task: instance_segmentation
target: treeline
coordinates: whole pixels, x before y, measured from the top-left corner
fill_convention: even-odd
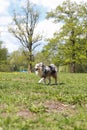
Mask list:
[[[13,71],[23,72],[28,71],[28,60],[27,60],[23,50],[23,48],[18,49],[20,50],[15,51],[10,54],[9,54],[7,49],[2,47],[1,45],[1,41],[0,43],[0,71],[3,72],[15,72]],[[48,45],[44,47],[42,51],[34,55],[33,63],[33,67],[34,69],[34,65],[38,62],[42,62],[41,61],[48,65],[51,63],[55,63],[59,69],[60,72],[70,72],[70,64],[64,64],[64,62],[60,61],[62,62],[59,62],[58,57],[55,57],[49,54],[48,55],[46,50],[45,52],[45,47],[46,49]],[[84,64],[76,64],[76,72],[87,72],[87,63],[85,59]]]
[[[25,16],[26,17],[21,17],[22,15],[21,13],[18,18],[16,12],[14,12],[13,22],[16,27],[15,29],[12,25],[9,29],[9,30],[20,42],[24,49],[23,50],[19,49],[20,50],[16,51],[9,55],[6,48],[2,48],[1,43],[0,46],[0,71],[16,71],[27,70],[25,69],[32,71],[35,63],[43,61],[43,62],[47,64],[52,63],[56,64],[59,67],[60,71],[64,71],[76,73],[74,72],[87,72],[87,2],[82,2],[77,4],[76,2],[72,2],[71,0],[67,0],[62,3],[62,4],[58,6],[53,10],[47,13],[46,19],[51,19],[56,24],[61,23],[60,31],[59,29],[54,33],[53,37],[49,39],[45,39],[48,44],[44,46],[41,52],[35,53],[36,48],[38,50],[39,45],[44,43],[39,41],[42,40],[42,35],[38,34],[34,36],[34,30],[37,24],[39,18],[39,14],[38,11],[35,11],[35,6],[31,7],[29,0],[25,8],[25,10],[23,9]]]
[[[27,64],[28,64],[25,56],[22,49],[20,49],[11,53],[12,54],[9,54],[7,49],[4,47],[2,47],[2,42],[0,42],[0,71],[5,72],[20,71],[26,71],[27,69]]]

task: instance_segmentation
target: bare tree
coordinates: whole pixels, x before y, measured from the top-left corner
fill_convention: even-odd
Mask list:
[[[36,10],[35,5],[33,5],[27,0],[26,5],[26,7],[22,7],[21,9],[22,9],[19,15],[18,13],[17,15],[16,11],[14,11],[13,16],[13,20],[12,25],[9,26],[9,32],[13,34],[20,42],[24,48],[24,53],[26,56],[29,63],[28,67],[31,72],[32,70],[33,54],[33,52],[37,46],[38,47],[40,44],[39,40],[40,42],[42,38],[43,37],[39,34],[34,34],[34,31],[38,22],[39,18],[39,13],[37,9]]]

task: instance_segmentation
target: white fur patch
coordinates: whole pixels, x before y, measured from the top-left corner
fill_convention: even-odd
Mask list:
[[[35,71],[36,75],[38,75],[38,71]]]
[[[44,82],[44,78],[41,78],[38,83]]]

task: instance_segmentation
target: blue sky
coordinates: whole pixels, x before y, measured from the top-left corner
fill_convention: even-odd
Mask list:
[[[21,6],[25,5],[26,1],[27,0],[0,0],[0,40],[4,41],[4,46],[7,47],[7,48],[9,52],[13,52],[13,51],[18,49],[20,45],[20,44],[16,38],[14,37],[13,36],[13,35],[8,32],[8,23],[9,25],[12,21],[12,14],[14,9],[17,10],[19,10]],[[41,15],[40,20],[35,31],[37,34],[37,32],[41,34],[42,33],[45,39],[46,38],[50,38],[52,37],[54,32],[60,28],[61,24],[56,24],[52,23],[52,21],[51,20],[47,20],[45,19],[46,13],[46,12],[52,10],[50,9],[55,9],[57,5],[61,4],[64,0],[30,0],[31,3],[32,1],[32,3],[37,5],[37,6],[40,11]],[[86,3],[86,0],[77,0],[78,1],[76,2],[85,1]],[[76,0],[70,0],[72,1],[76,1]]]

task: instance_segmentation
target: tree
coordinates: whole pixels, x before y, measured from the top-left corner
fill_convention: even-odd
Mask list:
[[[76,71],[76,63],[81,64],[85,60],[87,60],[87,49],[85,48],[87,45],[87,3],[76,4],[78,3],[74,2],[71,2],[70,0],[66,0],[68,1],[63,2],[63,4],[59,6],[54,10],[47,13],[47,18],[53,18],[55,23],[62,22],[63,25],[59,33],[55,33],[54,38],[58,44],[59,52],[56,54],[60,55],[60,59],[63,60],[64,63],[69,64],[70,64],[71,71],[74,72]]]
[[[34,35],[34,31],[38,22],[39,18],[39,14],[37,10],[34,5],[33,5],[27,0],[27,2],[26,7],[20,8],[22,9],[20,14],[18,14],[15,12],[14,11],[13,18],[13,22],[12,24],[14,25],[10,26],[9,25],[9,30],[20,42],[24,48],[24,54],[26,55],[27,59],[29,62],[29,70],[32,71],[33,54],[33,52],[37,46],[38,47],[40,44],[40,42],[39,42],[42,38],[43,37],[39,34]]]
[[[44,55],[43,60],[46,64],[50,64],[53,63],[57,66],[59,66],[59,63],[60,61],[57,56],[59,48],[58,50],[58,46],[57,41],[54,37],[50,39],[46,39],[48,43],[48,44],[44,46],[42,50],[41,54],[43,57]],[[57,58],[56,59],[56,57],[57,57]],[[41,57],[41,59],[42,59],[42,58]]]
[[[8,56],[8,52],[7,48],[3,47],[2,46],[3,42],[1,40],[0,42],[0,71],[9,71],[9,66],[7,60]]]
[[[79,14],[83,21],[81,24],[82,24],[83,30],[83,35],[84,33],[82,40],[82,41],[85,45],[85,53],[87,58],[87,3],[83,3],[85,4],[81,4],[80,7],[81,10],[80,10]],[[83,14],[84,14],[84,15],[83,16]]]
[[[20,49],[11,53],[8,60],[9,60],[11,71],[21,71],[26,70],[27,66],[27,60],[25,55],[24,54],[22,49]]]
[[[2,47],[3,42],[1,40],[0,42],[0,63],[2,63],[2,62],[7,60],[8,52],[6,48]]]

